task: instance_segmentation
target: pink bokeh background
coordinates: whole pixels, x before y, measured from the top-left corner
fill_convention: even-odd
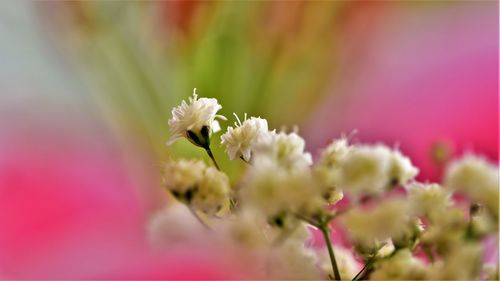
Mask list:
[[[147,218],[167,200],[152,169],[153,157],[131,141],[126,156],[103,122],[89,113],[78,116],[41,106],[34,115],[25,116],[25,108],[15,114],[2,108],[0,143],[0,278],[15,279],[178,279],[223,279],[243,278],[242,266],[233,257],[218,253],[209,247],[178,249],[158,254],[150,248],[145,237]],[[339,39],[342,43],[338,51],[342,59],[338,73],[332,74],[330,93],[323,98],[305,121],[297,119],[310,151],[315,152],[333,138],[356,129],[355,140],[365,142],[382,141],[392,145],[398,143],[401,150],[408,154],[421,169],[420,180],[439,180],[441,170],[431,159],[431,148],[438,140],[449,144],[455,156],[471,149],[498,163],[498,7],[488,2],[462,2],[455,4],[403,4],[398,2],[370,3],[353,3],[346,16]],[[1,95],[13,94],[10,90],[0,88]]]

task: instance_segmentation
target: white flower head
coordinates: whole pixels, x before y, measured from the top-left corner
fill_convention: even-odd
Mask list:
[[[395,185],[404,185],[417,176],[420,170],[414,166],[409,158],[405,156],[398,150],[394,149],[391,153],[391,158],[390,179],[390,184]]]
[[[414,257],[409,249],[401,249],[393,256],[386,259],[380,261],[376,263],[374,272],[370,276],[371,279],[376,280],[425,280],[427,276],[427,271],[425,265],[418,258]]]
[[[354,257],[352,253],[349,249],[342,248],[337,246],[333,246],[336,260],[339,271],[341,276],[343,280],[352,280],[355,275],[361,270],[361,265]],[[327,273],[326,276],[334,276],[329,255],[325,248],[319,254],[320,261],[319,265],[323,272]]]
[[[355,196],[363,194],[379,194],[385,190],[389,183],[389,173],[392,163],[392,158],[391,151],[386,146],[380,145],[371,146],[369,145],[357,145],[352,147],[345,157],[342,158],[341,163],[341,189]]]
[[[163,182],[166,187],[176,199],[192,207],[209,215],[214,215],[225,206],[229,203],[229,194],[230,192],[229,181],[226,175],[213,167],[208,167],[203,161],[197,160],[192,160],[180,159],[182,160],[166,162]]]
[[[168,248],[175,244],[181,243],[192,242],[198,238],[200,233],[204,233],[204,228],[196,219],[184,204],[175,203],[175,204],[168,206],[154,214],[149,221],[147,227],[148,238],[153,247]]]
[[[382,241],[394,237],[398,237],[406,231],[411,222],[408,213],[407,203],[401,199],[388,199],[383,202],[369,209],[356,208],[349,211],[341,218],[341,220],[345,226],[354,242],[369,247],[375,245],[377,241]]]
[[[171,192],[173,196],[182,201],[192,199],[193,191],[203,179],[205,170],[207,167],[203,161],[199,160],[193,160],[181,159],[177,161],[169,160],[164,167],[163,182],[164,186]]]
[[[421,216],[425,216],[432,220],[435,220],[437,216],[441,215],[444,210],[451,206],[451,196],[450,192],[443,188],[438,184],[427,184],[415,182],[406,186],[408,192],[408,196],[409,204],[413,214]]]
[[[312,163],[312,158],[310,153],[304,152],[305,146],[305,141],[296,132],[288,133],[283,132],[277,133],[274,131],[269,131],[261,137],[254,147],[255,158],[266,158],[275,162],[279,165],[288,169],[302,168],[309,167]]]
[[[205,169],[203,177],[195,190],[191,203],[194,208],[210,215],[214,215],[229,204],[229,194],[230,190],[228,177],[222,172],[213,167],[209,167]]]
[[[241,192],[241,199],[243,203],[248,204],[259,210],[271,219],[280,214],[288,212],[301,213],[312,211],[317,208],[320,209],[319,203],[321,199],[317,188],[314,187],[315,182],[309,169],[303,169],[291,171],[281,166],[274,161],[266,158],[262,158],[249,169],[245,179],[245,185]]]
[[[457,191],[462,192],[468,195],[470,199],[483,204],[494,214],[498,217],[499,179],[499,170],[498,166],[491,163],[481,157],[472,154],[468,154],[463,157],[451,163],[446,170],[444,180],[444,185]]]
[[[180,138],[185,137],[195,145],[204,147],[204,146],[209,145],[210,134],[220,127],[215,119],[218,118],[225,120],[227,119],[221,115],[217,115],[217,113],[222,107],[215,98],[198,98],[195,87],[193,92],[193,96],[189,98],[189,103],[183,100],[180,106],[172,108],[172,117],[168,122],[172,134],[167,144],[170,145]]]
[[[302,244],[295,241],[288,240],[277,247],[271,248],[266,266],[267,276],[265,276],[271,280],[288,280],[292,279],[297,280],[320,280],[320,272],[316,265],[318,261],[316,253],[311,249]]]
[[[260,137],[268,133],[268,127],[267,120],[257,117],[246,118],[246,114],[243,122],[241,122],[237,115],[235,114],[237,121],[234,128],[230,126],[227,128],[227,132],[221,136],[221,143],[226,147],[226,151],[232,161],[233,160],[238,157],[242,157],[246,162],[250,161],[253,147]]]

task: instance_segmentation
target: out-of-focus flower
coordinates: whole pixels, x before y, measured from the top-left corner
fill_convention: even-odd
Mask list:
[[[361,267],[358,261],[354,257],[351,251],[347,249],[340,247],[334,246],[334,251],[337,264],[340,274],[343,280],[350,280],[360,271]],[[324,248],[319,255],[320,261],[319,265],[322,271],[328,273],[324,275],[334,276],[333,271],[328,253]]]
[[[370,279],[377,280],[421,280],[426,279],[427,273],[426,268],[422,261],[412,255],[411,251],[408,249],[403,249],[398,251],[395,255],[388,258],[380,261],[376,263],[374,272],[370,275]]]
[[[451,195],[448,191],[443,188],[438,184],[427,184],[415,182],[408,185],[407,187],[409,204],[413,214],[427,217],[433,221],[437,216],[441,215],[443,211],[451,205]]]
[[[285,280],[289,279],[298,280],[319,280],[321,275],[319,270],[316,265],[317,261],[317,257],[313,249],[308,248],[302,243],[291,240],[287,240],[286,242],[279,246],[272,249],[268,258],[268,262],[266,265],[267,273],[267,277],[272,280]]]
[[[259,137],[260,137],[264,134],[268,133],[268,127],[267,120],[256,117],[251,117],[250,119],[246,119],[246,114],[243,124],[235,113],[238,123],[235,123],[235,128],[229,126],[226,133],[221,136],[221,143],[226,147],[226,151],[232,161],[233,160],[238,157],[242,157],[245,161],[249,162],[252,154],[252,149]]]
[[[343,198],[343,193],[340,187],[341,172],[340,165],[342,159],[346,156],[350,149],[346,138],[341,138],[331,142],[322,152],[318,164],[314,165],[313,171],[314,175],[318,182],[319,187],[322,189],[322,195],[330,204],[334,204]]]
[[[352,195],[359,195],[364,193],[369,194],[378,194],[382,192],[388,184],[388,174],[391,164],[391,156],[390,151],[387,147],[379,145],[373,147],[371,146],[359,145],[354,148],[344,157],[341,166],[341,188],[345,191]]]
[[[419,169],[414,166],[409,158],[404,155],[398,150],[392,150],[391,160],[392,164],[390,170],[390,185],[403,185],[407,183],[411,180],[415,178],[419,172]]]
[[[148,236],[150,242],[154,248],[164,249],[183,242],[191,242],[200,237],[201,233],[205,233],[205,230],[198,220],[197,220],[184,204],[174,204],[161,210],[157,213],[153,215],[147,226]]]
[[[434,280],[477,280],[481,271],[484,251],[479,243],[462,242],[462,243],[452,248],[445,256],[443,260],[436,264],[431,270],[429,275],[429,279]]]
[[[207,167],[203,161],[199,160],[190,160],[181,159],[181,160],[168,162],[165,166],[164,173],[164,184],[174,197],[180,201],[198,210],[210,215],[214,215],[229,203],[229,191],[230,193],[229,181],[226,175],[213,167]]]
[[[242,200],[267,215],[270,219],[274,219],[276,216],[280,217],[278,224],[282,224],[280,216],[284,213],[293,213],[308,214],[316,211],[321,208],[322,201],[317,188],[315,188],[315,182],[309,169],[302,169],[291,172],[289,170],[266,158],[257,158],[253,165],[246,176],[245,186],[242,190],[241,195]]]
[[[284,132],[276,133],[274,130],[264,135],[255,146],[254,150],[256,158],[266,158],[277,163],[277,164],[288,169],[302,168],[310,166],[312,163],[312,158],[310,153],[304,152],[305,147],[305,143],[304,139],[294,132],[288,134]],[[260,159],[255,161],[261,161]]]
[[[228,206],[229,202],[229,197],[228,195],[230,191],[229,180],[227,176],[222,172],[218,171],[215,167],[208,167],[204,172],[203,177],[194,195],[191,203],[194,208],[210,215],[213,215],[221,210],[224,206]]]
[[[204,147],[210,144],[210,133],[220,130],[220,128],[215,118],[226,119],[223,115],[217,115],[217,113],[222,107],[215,98],[198,98],[195,87],[193,92],[193,96],[189,98],[189,103],[187,103],[183,100],[180,106],[178,106],[172,109],[172,117],[168,122],[172,135],[167,143],[167,144],[171,144],[181,137],[185,137],[195,145]]]
[[[184,202],[191,201],[194,190],[203,179],[203,174],[207,166],[202,160],[191,160],[181,159],[177,161],[172,160],[166,163],[164,168],[163,183],[166,188],[179,200]]]
[[[388,199],[372,208],[365,210],[358,208],[351,210],[340,219],[349,233],[355,244],[359,244],[364,248],[376,248],[377,242],[383,241],[393,237],[397,237],[405,232],[409,225],[410,219],[407,205],[405,201],[400,199]]]
[[[494,215],[498,217],[499,179],[499,170],[498,166],[491,163],[481,157],[472,154],[468,154],[461,158],[451,163],[447,168],[445,173],[444,182],[445,186],[464,193],[468,195],[470,199],[478,203],[484,204],[492,213]]]

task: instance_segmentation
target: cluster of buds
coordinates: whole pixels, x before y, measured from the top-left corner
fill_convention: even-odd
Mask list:
[[[483,238],[498,234],[499,171],[497,166],[480,157],[470,154],[450,164],[446,170],[443,183],[424,183],[415,181],[419,171],[399,149],[380,144],[351,144],[347,137],[337,138],[321,151],[317,161],[313,163],[311,154],[305,151],[305,140],[295,132],[270,130],[265,118],[245,116],[242,122],[235,113],[236,121],[220,138],[229,158],[244,161],[247,165],[243,176],[231,187],[228,177],[220,169],[210,148],[213,133],[219,128],[216,119],[227,119],[217,113],[221,108],[216,99],[198,98],[194,92],[193,97],[172,110],[172,118],[168,121],[172,134],[169,144],[183,137],[206,151],[215,166],[209,166],[201,160],[170,160],[164,166],[164,186],[175,199],[184,205],[184,209],[169,207],[170,211],[182,215],[183,219],[177,220],[167,211],[162,211],[151,220],[150,235],[157,241],[164,237],[193,237],[192,233],[179,236],[179,230],[208,231],[220,241],[259,254],[255,262],[262,271],[253,278],[286,279],[317,279],[322,278],[358,280],[369,279],[475,279],[495,276],[484,258]],[[333,219],[348,237],[349,245],[335,245],[331,242],[330,229]],[[325,241],[325,249],[307,247],[312,231],[320,231]],[[454,193],[461,193],[469,199],[470,205],[467,209],[453,200]],[[339,210],[335,204],[345,196],[349,198],[350,206]],[[175,229],[175,235],[168,235],[168,229]],[[401,192],[390,192],[396,188]]]

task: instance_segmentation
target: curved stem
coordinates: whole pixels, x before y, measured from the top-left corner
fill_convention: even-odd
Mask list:
[[[187,206],[189,210],[196,219],[197,220],[198,220],[203,227],[209,230],[212,230],[202,219],[197,213],[191,206]]]
[[[352,281],[354,281],[358,280],[358,277],[370,267],[375,260],[376,256],[376,254],[374,254],[365,264],[363,268],[353,277]]]
[[[332,245],[329,234],[330,234],[327,226],[325,225],[321,225],[319,229],[322,231],[328,250],[333,271],[335,280],[341,280],[341,278],[339,270],[336,261],[333,248]]]
[[[220,169],[211,150],[209,146],[208,145],[205,149],[208,155],[211,159],[218,171],[219,170],[220,172]]]

